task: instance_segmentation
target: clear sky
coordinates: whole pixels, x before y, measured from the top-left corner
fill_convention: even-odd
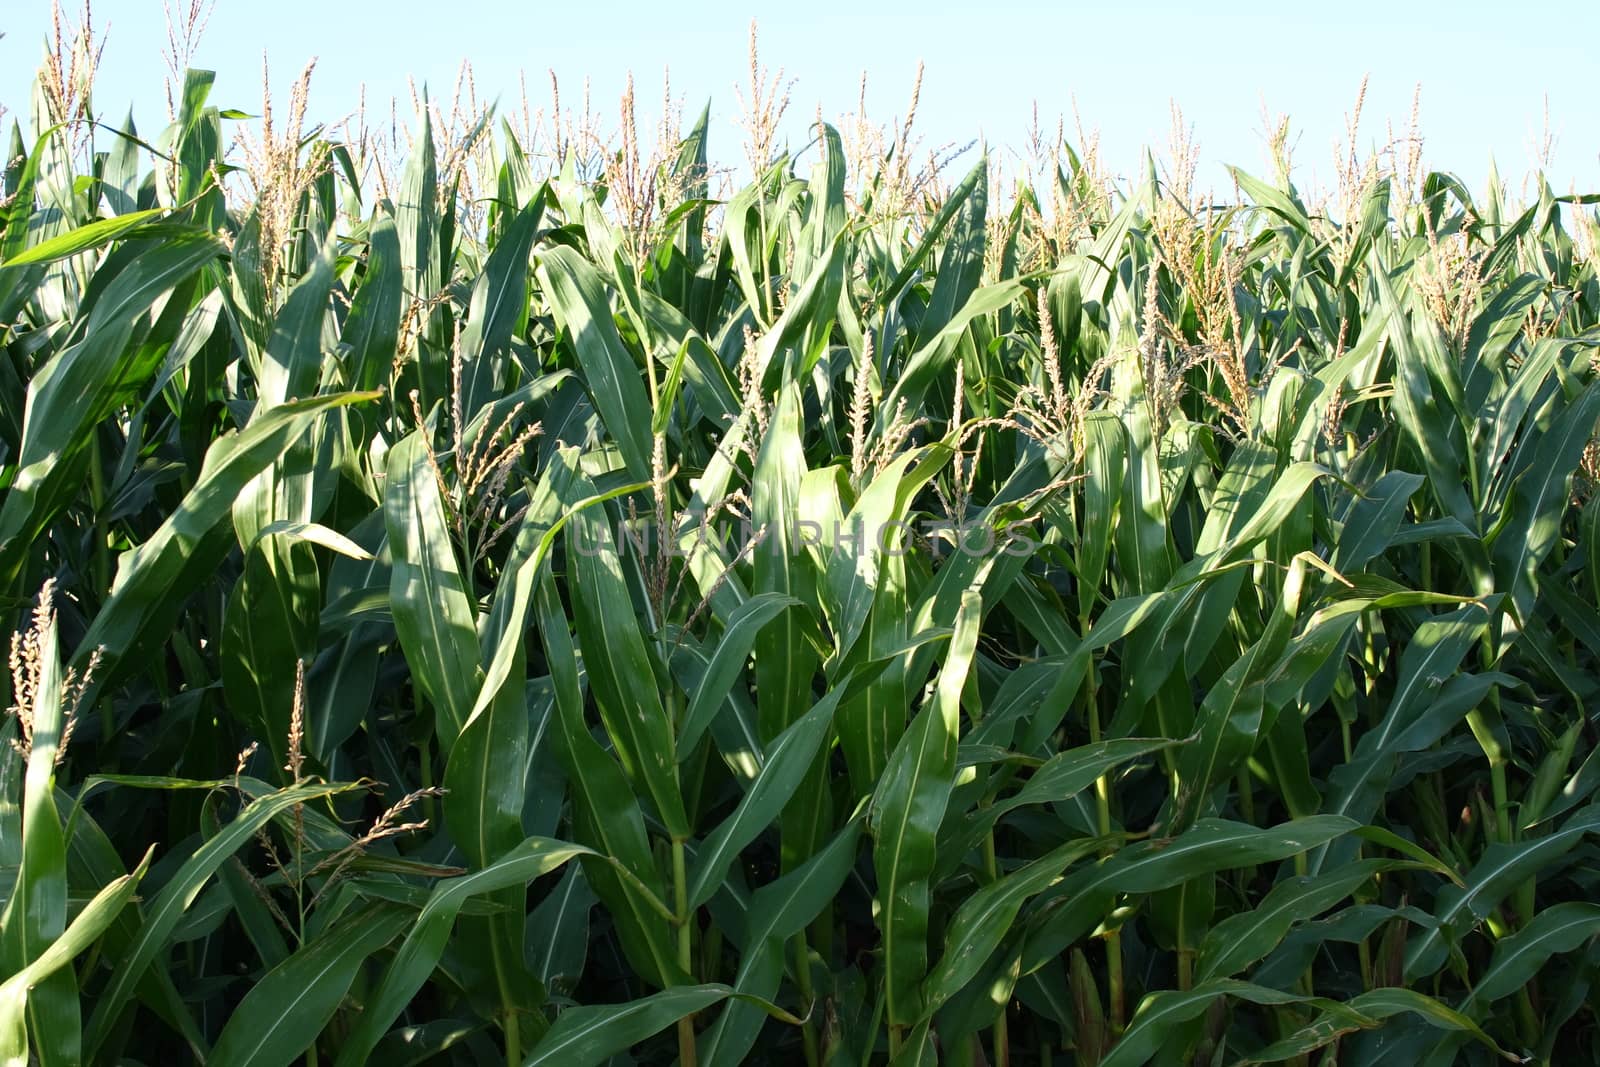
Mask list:
[[[819,0],[766,10],[723,2],[688,4],[490,0],[218,0],[194,63],[219,70],[214,103],[255,113],[260,103],[260,58],[265,49],[280,92],[311,56],[319,56],[311,107],[317,118],[340,118],[354,107],[358,86],[365,82],[370,106],[405,94],[408,72],[448,99],[461,58],[472,60],[480,95],[515,103],[519,71],[526,71],[535,105],[547,99],[548,69],[554,68],[569,102],[589,76],[597,110],[613,116],[626,70],[636,72],[641,118],[656,110],[663,67],[693,112],[709,98],[714,116],[712,155],[725,163],[740,159],[735,84],[746,78],[748,21],[759,17],[762,62],[796,80],[786,129],[797,140],[819,105],[830,120],[854,108],[861,71],[869,73],[868,112],[884,122],[903,112],[918,59],[927,64],[917,123],[927,146],[982,138],[996,148],[1023,144],[1035,101],[1047,126],[1076,103],[1086,125],[1100,129],[1103,157],[1115,173],[1137,170],[1140,145],[1164,146],[1174,99],[1194,126],[1202,157],[1201,184],[1219,184],[1222,161],[1266,173],[1262,107],[1291,116],[1298,176],[1305,183],[1329,179],[1333,146],[1364,74],[1371,74],[1362,139],[1369,145],[1404,127],[1420,81],[1426,161],[1480,185],[1491,153],[1514,186],[1531,166],[1547,107],[1555,140],[1550,174],[1558,189],[1600,190],[1600,123],[1594,50],[1600,38],[1600,2],[1575,0],[1513,5],[1459,0],[1444,15],[1436,5],[1358,0],[1335,4],[1236,2],[1221,4],[924,0],[914,5]],[[114,124],[131,104],[146,133],[164,123],[162,0],[96,0],[95,24],[110,31],[94,104]],[[0,102],[21,112],[49,24],[49,0],[5,0],[0,25]]]

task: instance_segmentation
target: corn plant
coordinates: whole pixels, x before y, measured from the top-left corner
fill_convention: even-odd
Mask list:
[[[630,87],[620,146],[557,133],[541,150],[509,121],[422,105],[408,156],[390,166],[359,133],[303,129],[304,98],[241,147],[204,71],[189,70],[159,135],[98,124],[49,71],[11,134],[0,223],[0,614],[13,639],[0,761],[0,1043],[6,1063],[419,1064],[829,1064],[1572,1063],[1596,1058],[1598,761],[1589,707],[1600,679],[1597,199],[1537,187],[1530,201],[1356,158],[1324,201],[1238,170],[1232,203],[1196,198],[1185,162],[1109,184],[1085,144],[1006,188],[986,157],[964,172],[910,166],[904,129],[875,151],[820,120],[792,153],[771,132],[782,111],[758,76],[750,183],[718,189],[704,114],[650,155],[633,131]]]

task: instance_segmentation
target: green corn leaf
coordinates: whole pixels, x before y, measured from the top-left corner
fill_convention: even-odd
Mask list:
[[[869,811],[869,825],[874,835],[873,864],[879,878],[879,928],[883,937],[886,1013],[892,1025],[914,1025],[921,1011],[919,984],[926,969],[930,877],[936,858],[935,837],[952,788],[956,750],[959,736],[961,695],[975,653],[981,601],[974,593],[964,597],[952,643],[939,679],[936,695],[907,730],[891,756]]]
[[[1266,829],[1222,819],[1203,819],[1178,837],[1126,846],[1106,862],[1073,875],[1049,891],[1048,907],[1036,917],[1023,959],[1023,973],[1031,973],[1097,923],[1104,907],[1116,893],[1150,893],[1172,888],[1191,879],[1231,869],[1273,862],[1313,849],[1358,828],[1358,824],[1342,817],[1325,815],[1299,819]]]
[[[365,959],[394,939],[411,923],[409,912],[386,905],[373,905],[349,915],[298,950],[256,982],[230,1016],[219,1037],[208,1062],[235,1067],[280,1067],[291,1063],[313,1043],[349,993],[357,972]]]
[[[395,209],[395,223],[399,240],[405,292],[415,299],[427,300],[436,292],[442,280],[440,234],[437,188],[437,158],[430,113],[424,108],[421,129],[401,180],[400,193]]]
[[[231,822],[191,855],[168,881],[157,898],[147,907],[139,932],[99,997],[84,1032],[86,1055],[93,1056],[106,1041],[139,982],[194,899],[216,871],[266,823],[294,807],[347,790],[348,786],[307,784],[276,791],[251,802]]]
[[[1199,950],[1196,971],[1196,980],[1231,977],[1271,952],[1295,923],[1309,919],[1337,905],[1377,875],[1399,865],[1391,861],[1363,860],[1320,876],[1299,876],[1277,883],[1256,908],[1224,919],[1208,932]]]
[[[600,715],[626,774],[652,803],[671,835],[684,839],[690,834],[678,780],[672,726],[654,681],[656,676],[622,570],[616,542],[604,516],[585,511],[568,524],[566,541],[573,571],[575,623]],[[594,496],[592,483],[580,476],[573,491],[584,497]]]
[[[17,471],[0,510],[0,588],[9,587],[20,573],[28,545],[80,490],[92,431],[130,392],[139,388],[159,367],[158,349],[142,345],[127,353],[142,318],[161,297],[191,281],[199,270],[218,255],[222,247],[208,235],[192,235],[167,241],[123,265],[93,305],[78,340],[40,368],[29,383],[22,442],[16,461]]]
[[[624,346],[612,318],[602,280],[597,271],[569,248],[553,248],[539,256],[538,277],[560,326],[570,339],[578,358],[589,393],[631,474],[639,481],[651,478],[649,422],[651,407],[633,355]]]
[[[826,577],[827,596],[823,603],[836,637],[835,660],[843,660],[862,633],[882,575],[885,555],[890,551],[898,551],[897,542],[905,536],[904,521],[911,500],[950,459],[950,449],[937,444],[920,455],[913,453],[900,457],[875,476],[846,516],[840,544],[829,561]],[[847,534],[850,538],[848,551],[843,540]]]
[[[723,633],[707,664],[705,671],[693,692],[679,732],[678,755],[680,762],[688,756],[723,707],[739,678],[760,631],[787,609],[800,603],[793,598],[777,593],[758,593],[745,600],[728,616]]]
[[[375,212],[369,230],[370,249],[361,283],[355,291],[340,337],[341,343],[348,346],[346,384],[352,390],[369,390],[381,386],[390,374],[401,323],[403,297],[401,251],[394,220],[387,214]]]
[[[1492,605],[1471,604],[1422,623],[1402,656],[1396,688],[1385,716],[1376,728],[1363,734],[1351,761],[1332,775],[1333,791],[1325,806],[1328,812],[1366,820],[1375,812],[1392,760],[1404,750],[1397,745],[1435,696],[1434,687],[1454,673],[1469,648],[1478,640],[1491,615]],[[1321,854],[1312,859],[1310,873],[1316,873],[1325,858]],[[1460,708],[1459,715],[1471,707],[1470,703]]]
[[[937,964],[930,971],[922,989],[923,1013],[925,1019],[973,979],[1010,929],[1024,903],[1056,881],[1069,865],[1115,842],[1115,838],[1072,841],[1013,872],[1004,875],[967,897],[950,921],[946,947]]]
[[[404,928],[406,937],[367,1001],[355,1028],[341,1042],[336,1067],[350,1067],[367,1062],[378,1041],[427,982],[445,952],[453,926],[464,905],[474,897],[526,885],[578,856],[594,854],[586,848],[544,838],[529,838],[481,871],[440,882],[430,893],[421,911],[408,926],[404,922],[391,933],[391,937]]]
[[[706,903],[723,883],[729,866],[746,846],[783,811],[800,785],[830,727],[845,688],[836,687],[815,704],[813,708],[778,735],[767,748],[761,770],[734,812],[708,836],[699,853],[696,868],[688,893],[691,909]]]
[[[1567,488],[1600,415],[1600,389],[1592,384],[1563,410],[1558,420],[1530,451],[1527,468],[1513,489],[1509,523],[1499,529],[1492,548],[1498,587],[1509,590],[1509,601],[1521,619],[1531,614],[1538,587],[1538,568],[1559,539],[1568,497]]]
[[[665,911],[662,880],[651,853],[640,808],[626,775],[592,737],[584,718],[582,692],[570,630],[551,580],[547,577],[539,584],[537,606],[540,634],[551,669],[555,695],[553,748],[573,788],[575,836],[618,866],[615,870],[605,863],[586,863],[585,873],[596,892],[607,905],[619,929],[623,947],[633,965],[647,981],[665,986],[680,976]]]
[[[321,593],[318,568],[309,544],[292,542],[287,535],[260,538],[245,557],[244,571],[231,592],[224,616],[220,653],[223,682],[229,711],[241,717],[256,736],[265,738],[278,767],[285,765],[296,677],[285,665],[308,662],[316,654]]]
[[[150,209],[98,220],[78,227],[29,247],[13,256],[0,260],[0,270],[54,262],[103,246],[126,236],[139,227],[163,214],[162,209]]]
[[[764,537],[752,552],[753,592],[803,601],[813,598],[815,582],[809,563],[797,545],[800,490],[806,471],[802,439],[800,388],[796,383],[782,389],[765,438],[756,456],[751,501],[751,521]],[[789,725],[812,703],[811,680],[818,659],[804,636],[806,609],[799,602],[781,610],[775,619],[753,636],[759,735],[768,741]]]
[[[473,289],[467,312],[468,323],[459,341],[462,365],[462,416],[469,420],[486,404],[493,400],[496,389],[496,360],[507,347],[528,300],[528,266],[546,203],[542,192],[513,218],[493,248]]]
[[[684,1017],[704,1009],[734,994],[730,987],[715,984],[681,986],[663,991],[624,1004],[570,1008],[562,1013],[524,1061],[524,1067],[539,1067],[546,1064],[564,1067],[590,1067],[626,1050]]]
[[[941,847],[948,855],[958,856],[979,845],[981,840],[1007,813],[1024,807],[1068,802],[1104,775],[1130,762],[1179,745],[1181,741],[1160,739],[1124,738],[1092,743],[1057,754],[1036,768],[1021,789],[1011,796],[1002,798],[968,815],[958,829],[960,837]]]
[[[526,930],[525,955],[529,971],[550,990],[563,988],[577,981],[582,972],[589,948],[590,930],[589,915],[597,899],[584,876],[580,864],[569,865],[559,885],[529,916]]]
[[[1526,987],[1540,971],[1551,955],[1573,951],[1591,939],[1600,929],[1600,906],[1584,902],[1564,902],[1542,911],[1523,928],[1497,943],[1489,964],[1461,1006],[1462,1013],[1472,1017],[1481,1009]]]
[[[1149,1062],[1163,1046],[1174,1029],[1206,1012],[1219,997],[1227,996],[1262,1005],[1280,1005],[1298,1003],[1303,997],[1229,979],[1213,979],[1182,991],[1173,990],[1151,993],[1144,998],[1125,1032],[1100,1062],[1100,1067],[1132,1067]]]
[[[27,1008],[30,992],[97,942],[121,915],[132,899],[150,863],[151,849],[132,873],[120,876],[107,883],[60,934],[29,963],[0,983],[0,1059],[7,1063],[27,1063],[29,1054],[26,1026]]]
[[[121,557],[110,593],[80,643],[73,664],[82,670],[93,651],[100,648],[103,664],[86,691],[85,702],[91,705],[97,686],[116,673],[121,658],[162,621],[173,619],[186,596],[225,553],[231,538],[219,539],[217,532],[242,487],[270,463],[324,411],[374,398],[375,394],[348,393],[327,395],[283,404],[235,436],[224,437],[212,446],[196,483],[153,535]]]
[[[1368,991],[1342,1003],[1322,1003],[1323,1014],[1291,1035],[1240,1061],[1244,1064],[1277,1062],[1305,1056],[1338,1040],[1340,1036],[1359,1030],[1376,1028],[1385,1020],[1402,1013],[1414,1014],[1432,1027],[1476,1038],[1502,1058],[1515,1062],[1521,1060],[1502,1049],[1469,1019],[1432,998],[1408,989],[1386,988]]]
[[[1447,953],[1446,932],[1459,934],[1470,921],[1483,918],[1532,872],[1547,867],[1573,849],[1584,837],[1600,828],[1600,810],[1585,807],[1548,835],[1525,842],[1489,845],[1476,865],[1464,876],[1464,886],[1449,885],[1440,890],[1435,916],[1437,925],[1420,933],[1407,944],[1405,954],[1405,973],[1409,981],[1433,974],[1444,964]]]
[[[479,662],[473,601],[458,565],[428,448],[420,430],[399,443],[389,454],[384,510],[392,557],[390,600],[396,628],[418,685],[438,714],[438,731],[443,748],[450,748],[470,714],[479,684]]]
[[[855,864],[862,822],[854,817],[830,841],[793,870],[753,893],[746,913],[742,958],[733,985],[739,992],[770,1001],[778,991],[783,974],[783,945],[803,930],[838,892]],[[729,1002],[699,1048],[707,1065],[742,1063],[759,1036],[765,1013],[758,1003],[736,999]]]
[[[18,715],[27,714],[33,727],[22,784],[20,856],[13,891],[0,916],[0,957],[8,975],[25,973],[63,933],[67,926],[68,872],[65,837],[55,802],[54,769],[68,725],[58,643],[58,625],[48,586],[33,616],[31,655],[12,643],[13,678],[20,682],[31,665],[33,678],[27,708],[18,708]],[[32,1030],[40,1064],[74,1063],[81,1056],[81,1019],[77,980],[71,969],[40,968],[38,986],[31,994],[25,984],[13,988],[19,1030],[24,1012]]]

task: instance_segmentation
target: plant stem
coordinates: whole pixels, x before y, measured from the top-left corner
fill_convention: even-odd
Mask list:
[[[432,735],[431,731],[424,736],[419,745],[419,770],[421,782],[424,790],[431,790],[435,785],[431,760],[431,741]],[[434,795],[430,792],[426,792],[422,800],[422,810],[429,824],[437,825],[437,815]]]
[[[690,918],[688,904],[684,841],[676,838],[672,841],[672,859],[676,916],[678,927],[678,961],[681,968],[686,974],[691,973],[692,963],[692,952]],[[692,1014],[678,1020],[677,1029],[680,1062],[683,1067],[697,1067],[697,1054]]]
[[[1000,1005],[1000,1010],[994,1024],[993,1048],[996,1067],[1006,1067],[1009,1063],[1009,1046],[1008,1023],[1006,1011],[1008,1001]],[[984,865],[988,883],[992,884],[998,880],[998,865],[993,832],[985,834],[983,850]]]
[[[96,594],[103,597],[110,591],[110,568],[107,549],[106,494],[102,462],[100,436],[97,429],[91,436],[90,480],[91,500],[94,514],[93,568]]]
[[[1189,947],[1184,905],[1178,907],[1176,939],[1177,945],[1177,980],[1179,990],[1186,991],[1192,987],[1193,950]]]
[[[1495,826],[1498,843],[1511,843],[1512,837],[1506,771],[1504,762],[1496,759],[1491,765],[1491,786],[1495,817]]]
[[[1120,929],[1106,933],[1108,992],[1108,1019],[1113,1033],[1121,1034],[1124,1024],[1124,982],[1120,936]],[[1098,690],[1095,658],[1091,653],[1086,673],[1087,720],[1091,743],[1100,742],[1102,730],[1098,705]],[[1095,792],[1098,830],[1103,837],[1111,834],[1110,789],[1109,774],[1103,774],[1095,781]],[[1090,620],[1084,616],[1080,621],[1080,632],[1089,633]],[[1114,850],[1108,849],[1105,854],[1110,855]]]
[[[818,1037],[813,1023],[810,1017],[814,994],[810,971],[809,950],[803,930],[791,940],[796,956],[796,980],[806,1012],[806,1018],[802,1028],[803,1049],[807,1067],[817,1067],[819,1060]]]
[[[1468,716],[1469,725],[1483,746],[1490,761],[1491,781],[1498,839],[1502,843],[1512,843],[1517,835],[1512,824],[1506,767],[1509,757],[1475,708]],[[1537,874],[1531,874],[1516,889],[1514,895],[1515,908],[1522,926],[1531,921],[1535,913]],[[1496,658],[1492,633],[1486,631],[1480,642],[1480,662],[1486,671],[1493,668]],[[1495,722],[1500,722],[1500,695],[1498,689],[1491,688],[1487,697]]]
[[[504,1047],[507,1067],[517,1067],[522,1061],[520,1037],[520,1021],[511,990],[506,980],[507,968],[503,956],[505,946],[501,937],[492,934],[491,949],[503,1016]]]
[[[505,1020],[504,1027],[507,1067],[514,1067],[522,1062],[520,1040],[520,1022],[516,1011],[513,1005],[505,1003]]]
[[[1255,808],[1253,794],[1253,783],[1248,766],[1242,766],[1237,775],[1240,808],[1245,822],[1255,824]]]

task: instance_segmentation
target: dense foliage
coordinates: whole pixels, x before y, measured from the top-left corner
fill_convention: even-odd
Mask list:
[[[550,177],[509,123],[419,121],[403,171],[373,170],[357,142],[279,122],[242,149],[193,70],[160,137],[92,126],[48,78],[6,165],[0,228],[0,621],[15,634],[0,755],[0,1056],[8,1063],[410,1064],[773,1063],[1423,1063],[1594,1060],[1600,749],[1587,707],[1600,695],[1600,506],[1590,500],[1600,314],[1591,202],[1536,186],[1527,203],[1354,157],[1324,204],[1241,172],[1229,203],[1201,201],[1184,161],[1114,186],[1063,146],[1041,182],[1000,189],[983,159],[957,182],[906,164],[904,137],[862,157],[820,123],[800,165],[757,131],[755,180],[714,198],[703,120],[652,161],[626,124],[620,148],[564,152]]]

